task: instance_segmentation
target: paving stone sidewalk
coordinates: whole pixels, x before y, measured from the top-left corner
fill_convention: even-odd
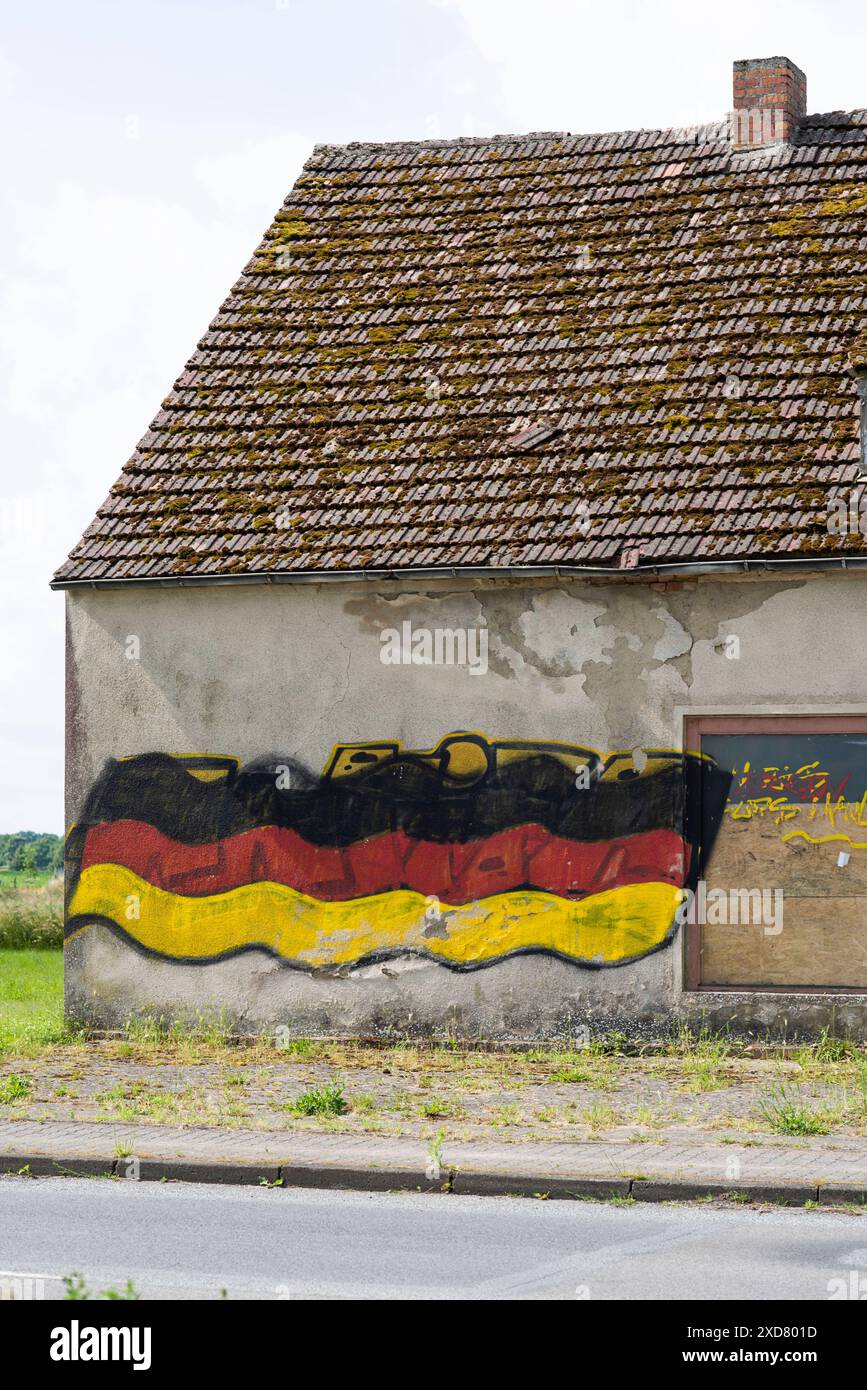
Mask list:
[[[668,1142],[637,1152],[636,1145],[599,1140],[567,1143],[501,1143],[445,1140],[438,1161],[419,1140],[363,1135],[297,1133],[62,1121],[0,1120],[0,1173],[17,1173],[24,1167],[30,1176],[70,1173],[200,1181],[279,1183],[286,1186],[425,1189],[498,1194],[619,1197],[658,1200],[739,1194],[741,1200],[867,1204],[867,1147],[863,1140],[842,1137],[750,1145]]]

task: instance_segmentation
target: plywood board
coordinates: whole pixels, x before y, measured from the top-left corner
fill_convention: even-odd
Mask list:
[[[782,897],[782,929],[777,932],[761,922],[705,922],[701,927],[700,983],[707,985],[867,988],[867,740],[863,733],[754,733],[702,736],[702,748],[734,775],[722,824],[703,874],[708,891],[778,890]]]
[[[813,898],[785,898],[783,904],[782,931],[769,936],[761,925],[704,925],[702,933],[702,983],[706,985],[797,986],[867,987],[867,900],[860,898]]]

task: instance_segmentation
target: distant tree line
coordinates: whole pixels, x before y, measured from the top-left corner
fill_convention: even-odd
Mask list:
[[[0,834],[0,868],[26,873],[38,871],[61,872],[63,865],[63,838],[54,834],[23,831],[9,834]]]

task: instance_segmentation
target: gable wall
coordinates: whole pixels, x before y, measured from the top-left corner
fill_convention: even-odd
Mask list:
[[[288,584],[80,591],[68,594],[67,824],[75,823],[106,759],[153,752],[231,754],[244,763],[274,753],[321,773],[336,742],[399,739],[408,748],[430,748],[453,730],[481,730],[493,738],[566,742],[599,750],[681,748],[686,713],[867,713],[867,607],[862,577],[837,573],[694,580],[676,586],[556,580]],[[140,1009],[180,1014],[217,1008],[242,1029],[286,1027],[301,1034],[452,1031],[469,1036],[540,1037],[568,1034],[582,1025],[654,1032],[687,1014],[756,1029],[781,1023],[820,1027],[835,999],[827,995],[712,993],[683,995],[682,933],[677,929],[653,949],[596,968],[546,953],[523,953],[470,970],[436,962],[419,953],[333,969],[292,969],[264,951],[246,951],[206,963],[181,963],[131,945],[99,923],[76,933],[66,946],[68,1011],[111,1025]],[[381,634],[408,621],[417,629],[487,629],[487,669],[383,664]],[[837,1019],[862,1027],[866,996],[837,997]],[[356,926],[333,914],[327,931],[352,934]],[[143,911],[152,926],[160,911],[149,899]],[[444,939],[437,921],[427,943]],[[376,912],[366,930],[377,934]]]

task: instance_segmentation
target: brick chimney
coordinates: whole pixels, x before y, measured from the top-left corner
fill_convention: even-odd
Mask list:
[[[789,141],[798,123],[806,114],[806,78],[803,72],[786,57],[772,57],[767,59],[735,61],[733,67],[733,109],[729,116],[730,140],[734,148],[753,148]]]

